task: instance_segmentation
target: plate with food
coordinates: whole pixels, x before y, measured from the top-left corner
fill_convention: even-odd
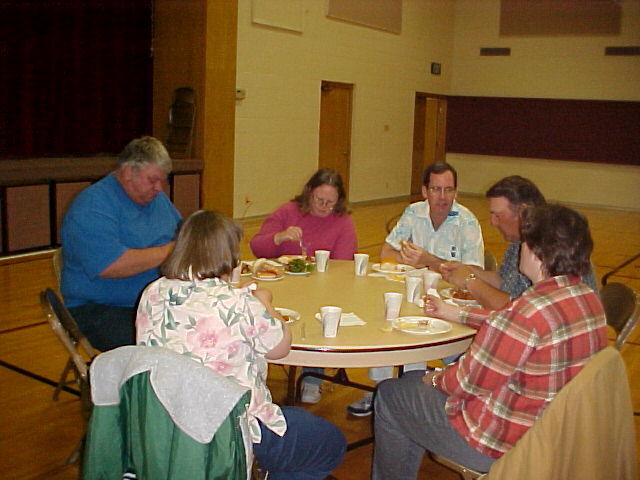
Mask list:
[[[286,324],[287,323],[292,323],[299,320],[300,318],[300,313],[294,310],[289,309],[285,308],[277,307],[275,309],[284,319]]]
[[[412,266],[400,263],[384,262],[382,263],[376,263],[371,266],[372,270],[378,272],[388,274],[394,274],[398,275],[406,273],[416,269]]]
[[[308,261],[303,257],[294,259],[284,265],[284,273],[291,275],[307,275],[314,270],[314,264]]]
[[[283,278],[283,266],[274,261],[261,258],[254,261],[252,269],[252,273],[251,277],[257,280],[270,281],[275,281]]]
[[[392,327],[406,333],[422,335],[427,335],[445,333],[452,329],[452,325],[448,322],[444,320],[422,316],[407,316],[403,317],[398,317],[392,321]]]
[[[439,292],[442,297],[450,299],[455,303],[462,306],[478,305],[477,300],[473,297],[469,291],[457,288],[452,287],[443,289]]]

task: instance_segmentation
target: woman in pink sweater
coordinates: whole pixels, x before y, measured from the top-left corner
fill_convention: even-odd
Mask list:
[[[260,230],[249,242],[255,257],[276,257],[287,254],[301,254],[313,256],[316,250],[330,250],[332,259],[352,260],[357,248],[357,238],[354,224],[347,207],[346,196],[341,175],[334,170],[325,168],[317,171],[308,181],[300,194],[291,201],[281,206],[266,219]],[[307,375],[302,383],[301,400],[305,403],[316,403],[320,401],[322,379]],[[303,373],[311,373],[324,374],[324,369],[304,367]]]
[[[352,260],[357,248],[357,238],[354,224],[348,210],[343,182],[339,173],[334,170],[325,168],[317,171],[307,182],[300,195],[280,207],[267,218],[259,231],[249,242],[255,257],[276,257],[287,254],[303,254],[313,256],[315,250],[330,250],[332,259]]]

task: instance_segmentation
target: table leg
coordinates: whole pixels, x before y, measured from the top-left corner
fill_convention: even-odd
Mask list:
[[[297,366],[289,366],[288,376],[287,381],[287,395],[283,403],[290,406],[295,405],[297,398],[296,398],[298,390],[296,388],[296,376]]]

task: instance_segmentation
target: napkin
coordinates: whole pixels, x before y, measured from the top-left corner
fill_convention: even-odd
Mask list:
[[[342,313],[340,320],[340,326],[353,326],[366,325],[366,322],[364,321],[353,312],[347,313]],[[316,312],[315,317],[317,320],[321,320],[321,314]]]

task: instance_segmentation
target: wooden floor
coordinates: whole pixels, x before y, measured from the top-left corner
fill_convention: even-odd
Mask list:
[[[0,313],[0,388],[3,393],[0,397],[0,450],[3,460],[2,479],[75,479],[78,474],[77,465],[67,466],[63,463],[82,435],[84,427],[78,398],[63,391],[58,402],[52,400],[53,387],[47,383],[56,381],[66,361],[66,355],[50,330],[41,311],[38,298],[39,292],[48,286],[57,286],[49,256],[0,263],[0,304],[5,305]],[[579,208],[589,219],[595,241],[593,260],[599,278],[626,259],[640,251],[640,212],[617,211],[598,208]],[[370,434],[370,419],[356,419],[346,414],[345,407],[360,396],[360,392],[347,388],[326,386],[322,402],[307,409],[337,423],[351,442]],[[388,219],[401,212],[406,202],[397,202],[357,207],[353,213],[359,236],[360,250],[376,257],[385,236],[385,224]],[[621,351],[628,370],[635,411],[640,409],[640,331],[638,327]],[[344,463],[333,475],[342,480],[357,480],[370,478],[371,445],[347,453]],[[478,197],[461,197],[461,201],[475,212],[482,224],[486,247],[500,259],[506,246],[497,231],[489,225],[486,200]],[[608,280],[627,284],[640,291],[640,262],[636,262]],[[426,459],[422,467],[421,476],[436,479],[458,480],[458,475]],[[283,367],[271,366],[269,384],[276,400],[283,399],[285,391],[285,372]],[[243,258],[251,258],[246,241],[259,229],[259,222],[245,222],[246,239],[243,243]],[[351,377],[367,383],[366,370],[356,369],[348,371]],[[635,417],[637,437],[640,432],[640,417]],[[638,450],[640,460],[640,440]]]

